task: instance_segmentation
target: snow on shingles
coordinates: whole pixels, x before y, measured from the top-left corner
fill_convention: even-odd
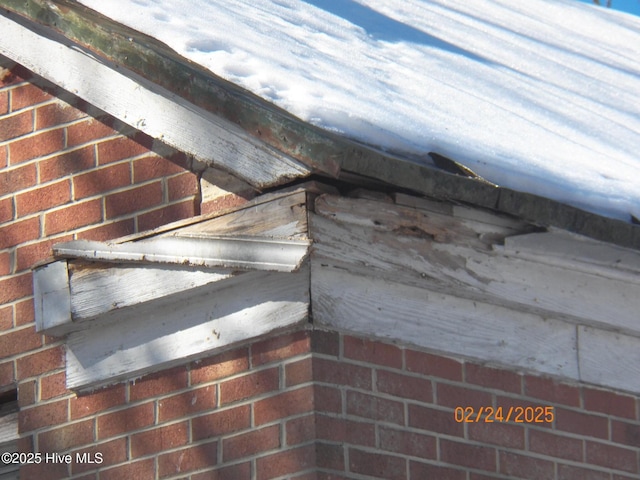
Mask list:
[[[430,0],[108,0],[80,0],[84,4],[132,28],[160,39],[180,54],[315,125],[384,149],[428,162],[426,153],[432,150],[463,163],[483,177],[499,185],[548,197],[608,216],[629,220],[631,214],[640,218],[640,44],[640,18],[568,0]]]

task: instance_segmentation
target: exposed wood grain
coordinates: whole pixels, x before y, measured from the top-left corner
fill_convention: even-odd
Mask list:
[[[183,228],[171,234],[178,236],[197,236],[201,237],[209,235],[222,236],[227,235],[231,236],[246,235],[275,238],[307,238],[307,193],[303,191],[299,192],[246,208]]]
[[[382,202],[348,199],[333,199],[323,195],[316,203],[316,215],[311,216],[311,234],[314,239],[313,258],[324,264],[337,266],[361,274],[384,278],[391,281],[457,295],[465,298],[506,306],[550,318],[560,318],[601,328],[622,330],[632,334],[640,334],[637,313],[640,309],[640,285],[619,278],[615,275],[604,276],[601,270],[594,271],[571,269],[565,266],[509,255],[477,246],[479,242],[474,239],[474,231],[486,232],[487,224],[464,223],[462,227],[452,220],[445,221],[429,214],[407,212],[405,207],[398,207]],[[437,241],[437,237],[460,241],[461,245]]]
[[[70,334],[67,345],[67,387],[73,389],[87,389],[126,378],[134,378],[154,370],[160,370],[234,345],[239,342],[306,321],[309,307],[308,268],[293,274],[254,272],[243,275],[243,280],[221,289],[216,283],[197,288],[179,296],[129,309],[114,322]]]
[[[162,265],[115,266],[100,264],[87,264],[75,262],[70,265],[71,312],[74,330],[80,328],[80,323],[109,312],[124,309],[208,284],[225,280],[240,273],[229,270],[201,270]]]
[[[640,338],[613,332],[608,332],[587,327],[579,327],[579,338],[580,380],[599,385],[629,391],[637,394],[640,390]]]
[[[202,161],[222,168],[258,188],[281,184],[296,178],[307,176],[311,172],[306,166],[248,134],[234,123],[208,112],[137,75],[122,68],[116,69],[59,36],[54,40],[46,37],[43,31],[35,32],[4,16],[0,16],[0,29],[3,33],[3,41],[0,47],[0,52],[126,123],[171,146],[189,154]]]
[[[340,269],[322,266],[312,261],[311,282],[314,323],[321,326],[408,343],[446,353],[576,379],[578,375],[575,334],[575,326],[565,322],[547,319],[515,310],[419,288],[393,283],[383,279],[356,275]]]

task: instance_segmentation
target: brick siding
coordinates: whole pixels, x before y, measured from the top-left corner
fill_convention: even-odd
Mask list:
[[[100,465],[74,462],[23,466],[21,478],[102,480],[127,478],[152,479],[391,479],[486,480],[490,479],[629,480],[640,477],[640,402],[637,396],[525,374],[350,335],[314,330],[282,333],[200,360],[80,396],[65,389],[64,346],[60,340],[35,333],[31,267],[49,256],[52,243],[73,239],[110,239],[245,201],[241,195],[217,193],[201,204],[199,167],[184,155],[161,145],[0,57],[0,179],[0,389],[18,385],[20,448],[26,452],[103,455]],[[492,408],[553,407],[554,417],[551,423],[486,422],[486,412],[478,421],[456,422],[456,407]],[[207,189],[218,191],[212,180]]]

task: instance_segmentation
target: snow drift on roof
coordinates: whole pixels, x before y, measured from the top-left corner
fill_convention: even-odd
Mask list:
[[[389,151],[425,158],[431,150],[458,161],[495,184],[556,199],[600,214],[628,220],[640,212],[640,18],[567,0],[431,0],[108,0],[79,0],[86,5],[119,22],[165,42],[178,53],[313,124]]]

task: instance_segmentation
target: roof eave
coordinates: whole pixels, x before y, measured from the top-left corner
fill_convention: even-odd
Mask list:
[[[242,138],[241,145],[268,162],[249,159],[248,165],[236,164],[232,159],[217,165],[246,180],[259,190],[277,186],[315,173],[334,178],[347,174],[378,180],[398,189],[403,189],[431,197],[470,204],[513,215],[526,221],[545,227],[555,227],[626,247],[640,249],[640,227],[625,222],[596,215],[543,197],[494,186],[474,179],[452,174],[426,166],[417,159],[393,155],[317,128],[180,56],[159,41],[123,26],[75,2],[68,0],[0,0],[4,18],[19,22],[22,28],[40,36],[65,40],[67,50],[88,49],[94,56],[92,60],[134,81],[187,112],[192,111],[209,122]],[[145,127],[139,118],[126,118],[107,111],[133,126],[198,158],[198,153],[171,141],[170,132],[160,132],[161,126]],[[25,66],[55,83],[61,83],[35,64],[39,60]],[[93,104],[85,91],[72,92]],[[12,57],[5,45],[0,45],[0,53]],[[255,171],[252,167],[257,165],[264,170]]]

